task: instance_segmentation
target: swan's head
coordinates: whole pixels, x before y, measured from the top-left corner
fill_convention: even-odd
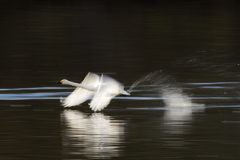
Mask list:
[[[59,84],[63,84],[63,85],[67,83],[69,81],[65,79],[62,80],[56,83]]]

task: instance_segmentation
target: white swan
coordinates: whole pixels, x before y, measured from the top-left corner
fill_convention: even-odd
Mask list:
[[[69,107],[78,105],[84,102],[90,98],[93,97],[91,102],[90,103],[90,108],[94,111],[99,111],[103,109],[110,103],[111,99],[120,94],[127,95],[131,95],[125,91],[123,85],[114,79],[108,76],[103,74],[100,76],[96,74],[89,72],[82,82],[81,84],[72,82],[65,79],[64,79],[57,83],[65,85],[70,85],[76,87],[77,87],[65,100],[63,103],[64,108],[65,107]]]

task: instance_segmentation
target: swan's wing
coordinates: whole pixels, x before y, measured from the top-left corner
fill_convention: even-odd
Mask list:
[[[124,87],[119,82],[112,78],[108,76],[104,75],[101,76],[100,85],[91,102],[90,103],[90,108],[94,111],[99,111],[103,109],[110,103],[111,99],[118,95],[119,94],[119,90]]]
[[[78,88],[75,89],[65,100],[63,104],[64,107],[69,107],[78,105],[84,102],[90,98],[94,95],[94,92],[89,91],[78,87]]]
[[[64,107],[69,107],[78,105],[84,102],[90,98],[94,95],[94,92],[90,91],[87,90],[79,87],[77,87],[65,100],[63,104]],[[99,82],[100,78],[101,77],[96,74],[89,72],[82,82],[81,84],[86,85],[91,85],[96,86]]]
[[[113,96],[107,92],[108,93],[103,92],[105,93],[96,93],[93,98],[91,102],[90,103],[90,108],[94,111],[99,111],[105,108],[110,102],[113,97],[116,97],[114,96]]]

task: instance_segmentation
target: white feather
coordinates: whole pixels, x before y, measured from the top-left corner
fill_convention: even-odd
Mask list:
[[[78,105],[84,102],[90,98],[95,94],[93,91],[91,91],[78,87],[65,99],[65,100],[63,104],[64,107],[69,107]],[[96,86],[99,82],[100,77],[98,75],[89,72],[85,78],[82,82],[81,84],[91,86]]]
[[[90,103],[90,108],[94,111],[99,111],[103,109],[110,103],[111,99],[120,94],[128,95],[130,94],[125,91],[124,90],[124,86],[120,83],[114,79],[110,77],[105,75],[101,75],[101,78],[99,75],[89,72],[81,84],[76,83],[66,80],[62,80],[61,82],[62,84],[75,86],[77,87],[65,100],[63,104],[64,107],[69,107],[78,105],[84,102],[90,98],[93,97],[92,101]]]
[[[101,84],[98,89],[93,98],[90,104],[90,108],[94,111],[99,111],[103,109],[110,103],[111,99],[121,93],[119,92],[123,87],[119,82],[112,78],[108,76],[104,75],[101,76],[100,84]]]

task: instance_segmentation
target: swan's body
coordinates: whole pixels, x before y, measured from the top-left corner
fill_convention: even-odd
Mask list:
[[[131,95],[125,91],[123,85],[114,79],[108,76],[102,74],[100,77],[99,75],[89,72],[81,84],[72,82],[65,79],[59,82],[60,83],[64,85],[70,85],[76,87],[77,87],[65,100],[63,103],[64,108],[65,107],[70,107],[78,105],[84,102],[90,98],[93,97],[91,102],[90,103],[90,108],[94,111],[99,111],[106,107],[109,103],[110,103],[111,99],[120,94],[127,95]]]

